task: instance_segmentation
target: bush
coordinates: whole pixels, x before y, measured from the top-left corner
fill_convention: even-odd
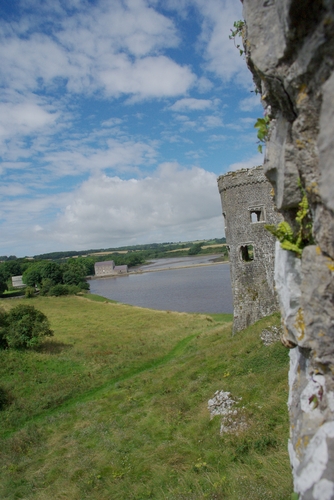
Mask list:
[[[12,402],[12,399],[10,395],[7,390],[0,386],[0,411],[1,411]]]
[[[29,348],[34,347],[40,344],[45,336],[52,336],[53,332],[50,328],[49,322],[47,318],[43,313],[32,306],[24,305],[18,305],[5,314],[3,319],[4,325],[2,329],[3,331],[3,338],[6,340],[8,347],[19,348]]]
[[[82,281],[84,282],[80,282],[78,285],[78,286],[80,289],[81,290],[89,290],[90,288],[89,282],[88,284],[86,281]]]
[[[71,295],[75,295],[81,292],[81,289],[79,285],[68,285],[68,294]]]
[[[77,285],[68,285],[58,284],[50,288],[49,292],[48,293],[49,296],[55,296],[74,295],[79,293],[83,290],[85,290],[89,289],[89,285],[85,282],[82,282]]]
[[[7,346],[7,341],[5,337],[5,334],[7,322],[6,320],[7,318],[7,314],[4,309],[0,308],[0,349],[5,349]]]
[[[33,298],[35,295],[35,288],[33,287],[28,286],[27,288],[26,286],[25,293],[25,298]]]
[[[43,278],[42,281],[40,288],[40,295],[44,296],[48,295],[52,287],[53,287],[57,284],[52,279],[48,278]]]
[[[51,296],[61,296],[68,295],[69,293],[69,289],[67,285],[59,284],[57,284],[49,289],[48,295]]]
[[[198,244],[194,244],[189,248],[188,255],[198,255],[196,254],[200,253],[202,247],[202,243],[196,243]]]

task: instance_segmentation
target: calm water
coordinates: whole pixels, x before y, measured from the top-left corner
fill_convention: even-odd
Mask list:
[[[209,266],[173,269],[162,271],[148,272],[141,274],[131,274],[125,277],[107,278],[89,281],[91,293],[124,303],[154,309],[184,312],[217,313],[233,313],[233,308],[229,264],[219,264]],[[151,264],[154,268],[155,263]]]

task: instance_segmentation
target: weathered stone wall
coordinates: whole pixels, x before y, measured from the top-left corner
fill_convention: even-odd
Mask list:
[[[225,232],[228,245],[231,265],[231,278],[233,295],[234,313],[233,328],[234,332],[240,331],[261,318],[269,315],[278,310],[278,305],[274,287],[274,270],[275,238],[264,228],[265,224],[277,224],[280,219],[273,203],[272,187],[263,173],[263,168],[261,166],[251,169],[245,169],[235,172],[230,172],[218,178],[218,186],[220,194],[225,222]],[[253,249],[252,254],[245,255],[248,249]]]
[[[243,0],[246,25],[244,36],[246,59],[271,121],[264,165],[265,171],[275,190],[276,205],[288,222],[296,227],[296,210],[301,197],[300,182],[307,195],[313,220],[313,234],[315,243],[304,248],[301,259],[277,246],[275,271],[276,285],[280,299],[284,331],[283,343],[292,348],[290,352],[289,396],[290,434],[289,452],[293,469],[294,487],[301,500],[334,500],[334,116],[334,5],[332,0]]]

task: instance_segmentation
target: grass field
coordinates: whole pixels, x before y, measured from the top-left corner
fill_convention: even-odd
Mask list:
[[[178,500],[222,499],[243,500],[287,500],[291,497],[292,485],[287,449],[288,430],[287,389],[288,353],[279,343],[265,347],[260,338],[261,329],[280,323],[277,315],[262,320],[236,336],[231,336],[231,315],[204,315],[157,311],[122,305],[93,296],[89,298],[71,297],[1,300],[0,305],[7,309],[21,302],[32,304],[47,315],[55,334],[36,351],[0,351],[1,386],[8,394],[8,403],[0,413],[1,422],[0,499],[125,500],[163,499]],[[210,419],[207,404],[217,390],[230,391],[234,399],[241,398],[236,406],[238,413],[235,419],[242,424],[238,432],[220,435],[221,416]]]

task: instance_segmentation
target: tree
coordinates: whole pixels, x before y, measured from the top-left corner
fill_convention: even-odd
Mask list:
[[[61,283],[62,281],[62,271],[60,265],[54,262],[48,262],[42,265],[41,266],[41,275],[43,279],[48,279],[53,280],[54,284]]]
[[[52,336],[54,332],[50,329],[50,325],[47,317],[33,306],[25,305],[18,305],[10,310],[8,313],[2,313],[2,318],[0,315],[0,326],[2,337],[6,342],[9,347],[21,349],[24,348],[31,348],[40,344],[45,336]],[[1,321],[3,326],[1,328]]]
[[[86,276],[87,272],[84,264],[81,259],[69,259],[67,263],[62,265],[63,279],[63,283],[66,285],[75,285],[83,289],[89,289],[89,285],[86,282]]]
[[[18,276],[22,274],[20,262],[19,262],[16,260],[12,260],[4,263],[4,266],[10,275],[11,276]]]
[[[94,275],[94,266],[95,260],[91,257],[77,257],[79,258],[75,259],[77,263],[78,264],[82,265],[85,271],[85,276],[92,275]],[[71,260],[73,259],[68,259]]]
[[[39,286],[42,281],[42,267],[40,263],[35,263],[26,270],[23,274],[23,282],[27,285],[32,287]]]
[[[198,244],[193,244],[190,248],[188,252],[188,255],[196,255],[200,252],[202,247],[202,243],[196,243]]]
[[[10,277],[10,273],[8,271],[5,267],[5,264],[1,264],[0,267],[0,294],[7,290],[7,281]]]

